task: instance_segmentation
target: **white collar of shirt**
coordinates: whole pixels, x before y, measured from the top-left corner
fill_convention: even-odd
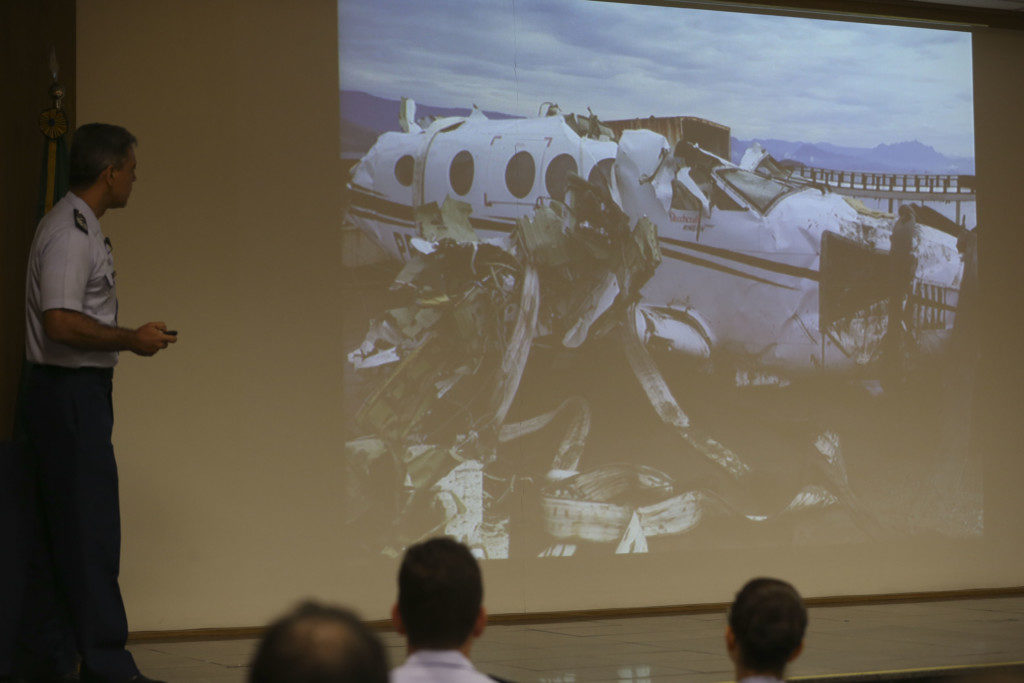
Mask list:
[[[419,650],[407,657],[406,664],[414,663],[418,666],[426,667],[447,668],[454,668],[470,670],[475,670],[470,660],[457,650]]]
[[[742,679],[736,683],[783,683],[782,679],[777,678],[769,675],[753,675],[742,678]]]
[[[85,217],[90,235],[100,231],[99,221],[92,210],[86,202],[72,191],[67,191],[66,196],[74,207]]]

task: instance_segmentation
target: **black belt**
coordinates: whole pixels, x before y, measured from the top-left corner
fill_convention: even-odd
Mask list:
[[[96,367],[92,366],[74,367],[69,367],[45,364],[27,363],[33,373],[38,371],[55,376],[83,374],[94,375],[107,380],[112,379],[114,367]]]

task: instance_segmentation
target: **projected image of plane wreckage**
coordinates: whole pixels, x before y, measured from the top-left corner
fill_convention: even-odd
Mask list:
[[[492,120],[475,108],[469,115],[415,122],[415,104],[403,99],[400,132],[385,132],[351,170],[346,221],[404,265],[391,285],[404,304],[380,312],[348,361],[357,372],[373,374],[372,389],[355,417],[366,436],[347,443],[352,520],[385,514],[357,483],[375,475],[394,478],[392,551],[432,532],[461,538],[485,557],[508,557],[511,501],[528,480],[542,489],[539,513],[549,540],[540,555],[571,555],[583,544],[606,545],[620,553],[646,551],[649,539],[687,534],[709,517],[734,517],[756,526],[827,508],[841,508],[863,534],[884,533],[849,485],[840,435],[824,426],[799,447],[823,476],[793,483],[792,495],[773,509],[751,514],[738,502],[756,464],[690,418],[680,391],[666,380],[656,356],[686,358],[692,367],[726,377],[735,386],[784,387],[807,378],[873,381],[880,387],[897,385],[927,357],[943,354],[953,336],[965,268],[966,230],[921,205],[903,204],[895,214],[866,208],[853,190],[816,169],[793,169],[755,144],[732,164],[729,128],[694,116],[603,122],[596,117],[565,114],[548,102],[534,118]],[[659,469],[634,462],[587,466],[585,448],[591,417],[588,403],[570,393],[549,413],[513,422],[508,419],[533,348],[578,349],[597,338],[616,338],[655,413],[674,430],[689,454],[711,464],[721,476],[721,486],[692,487]],[[501,447],[555,424],[563,431],[547,470],[530,477],[493,474]]]

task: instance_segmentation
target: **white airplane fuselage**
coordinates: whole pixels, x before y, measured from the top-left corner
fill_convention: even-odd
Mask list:
[[[482,238],[502,238],[511,233],[518,218],[531,215],[542,202],[552,199],[546,175],[553,162],[587,179],[602,160],[607,160],[602,168],[609,169],[617,148],[616,143],[579,137],[559,116],[524,119],[490,120],[479,114],[467,117],[455,117],[437,120],[425,131],[413,133],[383,133],[374,146],[356,166],[349,187],[352,205],[348,220],[375,239],[390,254],[404,261],[409,257],[408,240],[416,235],[412,207],[433,202],[440,206],[449,195],[472,206],[471,222]],[[515,156],[517,160],[510,170],[509,163]]]
[[[610,183],[613,197],[634,224],[644,215],[656,224],[663,261],[640,293],[647,333],[686,353],[722,358],[753,372],[796,374],[814,371],[853,372],[872,367],[891,321],[884,302],[889,301],[886,266],[893,220],[866,215],[839,195],[799,183],[769,178],[718,159],[698,182],[686,166],[662,162],[673,154],[664,137],[647,130],[625,131],[618,143],[579,136],[560,116],[491,121],[477,111],[471,116],[440,119],[421,132],[385,133],[353,170],[347,219],[400,261],[410,258],[410,239],[417,236],[414,206],[443,202],[449,196],[472,205],[471,222],[481,238],[505,246],[518,218],[531,215],[542,203],[564,200],[566,172]],[[914,308],[905,321],[919,346],[931,352],[944,344],[952,328],[962,269],[955,238],[926,226],[918,226],[914,244]],[[831,244],[832,254],[851,253],[823,261],[823,241]],[[830,300],[824,307],[820,296],[827,281]]]

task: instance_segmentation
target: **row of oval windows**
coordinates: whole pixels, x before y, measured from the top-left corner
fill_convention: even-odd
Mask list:
[[[520,199],[525,198],[532,190],[536,173],[536,165],[533,157],[528,151],[519,151],[510,158],[505,168],[505,181],[508,191],[514,196]],[[560,201],[564,200],[567,188],[567,173],[578,173],[578,168],[575,160],[570,154],[560,154],[550,162],[545,173],[545,185],[548,196]],[[473,183],[475,168],[473,156],[469,151],[463,150],[454,156],[449,167],[449,180],[451,187],[458,195],[463,196],[469,192]],[[395,164],[394,172],[396,180],[402,185],[407,187],[412,184],[414,171],[414,158],[410,155],[403,155]],[[594,165],[589,174],[588,181],[608,185],[613,159],[607,157]]]

